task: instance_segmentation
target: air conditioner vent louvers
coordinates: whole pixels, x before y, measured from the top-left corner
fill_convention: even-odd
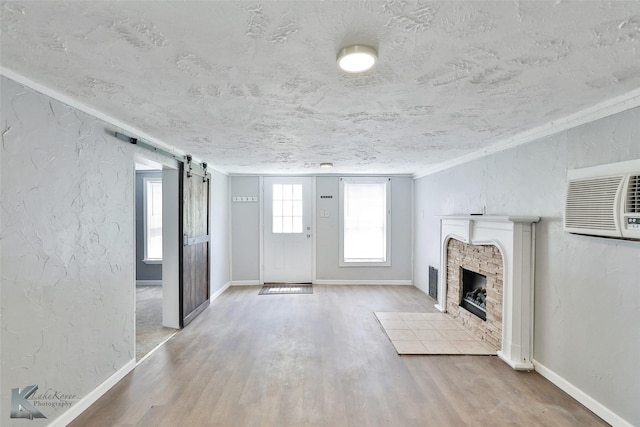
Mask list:
[[[600,165],[567,171],[567,196],[565,201],[564,224],[564,230],[570,233],[640,241],[640,159]]]
[[[622,177],[618,176],[612,177],[589,179],[569,182],[569,188],[566,203],[565,222],[566,227],[599,229],[616,231],[616,221],[614,213],[610,207],[615,203],[616,194]]]
[[[626,209],[626,213],[640,213],[640,175],[630,177],[628,193],[627,198]]]

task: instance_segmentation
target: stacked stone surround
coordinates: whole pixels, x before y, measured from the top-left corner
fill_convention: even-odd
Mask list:
[[[450,239],[447,244],[447,312],[475,335],[497,351],[501,349],[502,333],[503,268],[503,260],[499,249],[492,245],[471,245],[455,239]],[[486,322],[459,306],[462,296],[462,268],[484,275],[487,279],[486,286]]]

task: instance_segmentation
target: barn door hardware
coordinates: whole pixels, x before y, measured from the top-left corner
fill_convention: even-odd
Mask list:
[[[191,178],[192,176],[192,157],[190,154],[186,154],[185,157],[187,165],[187,178]]]

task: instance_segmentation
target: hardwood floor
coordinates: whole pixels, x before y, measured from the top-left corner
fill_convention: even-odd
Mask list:
[[[516,372],[495,356],[398,356],[372,312],[379,311],[434,312],[433,300],[415,288],[407,286],[315,286],[313,295],[258,295],[259,287],[231,287],[195,320],[139,366],[73,422],[71,426],[464,426],[599,426],[607,424],[537,373]]]

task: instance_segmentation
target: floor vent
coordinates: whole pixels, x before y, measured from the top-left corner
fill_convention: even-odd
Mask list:
[[[437,301],[438,299],[438,271],[435,267],[429,266],[429,285],[428,292],[429,296]]]

